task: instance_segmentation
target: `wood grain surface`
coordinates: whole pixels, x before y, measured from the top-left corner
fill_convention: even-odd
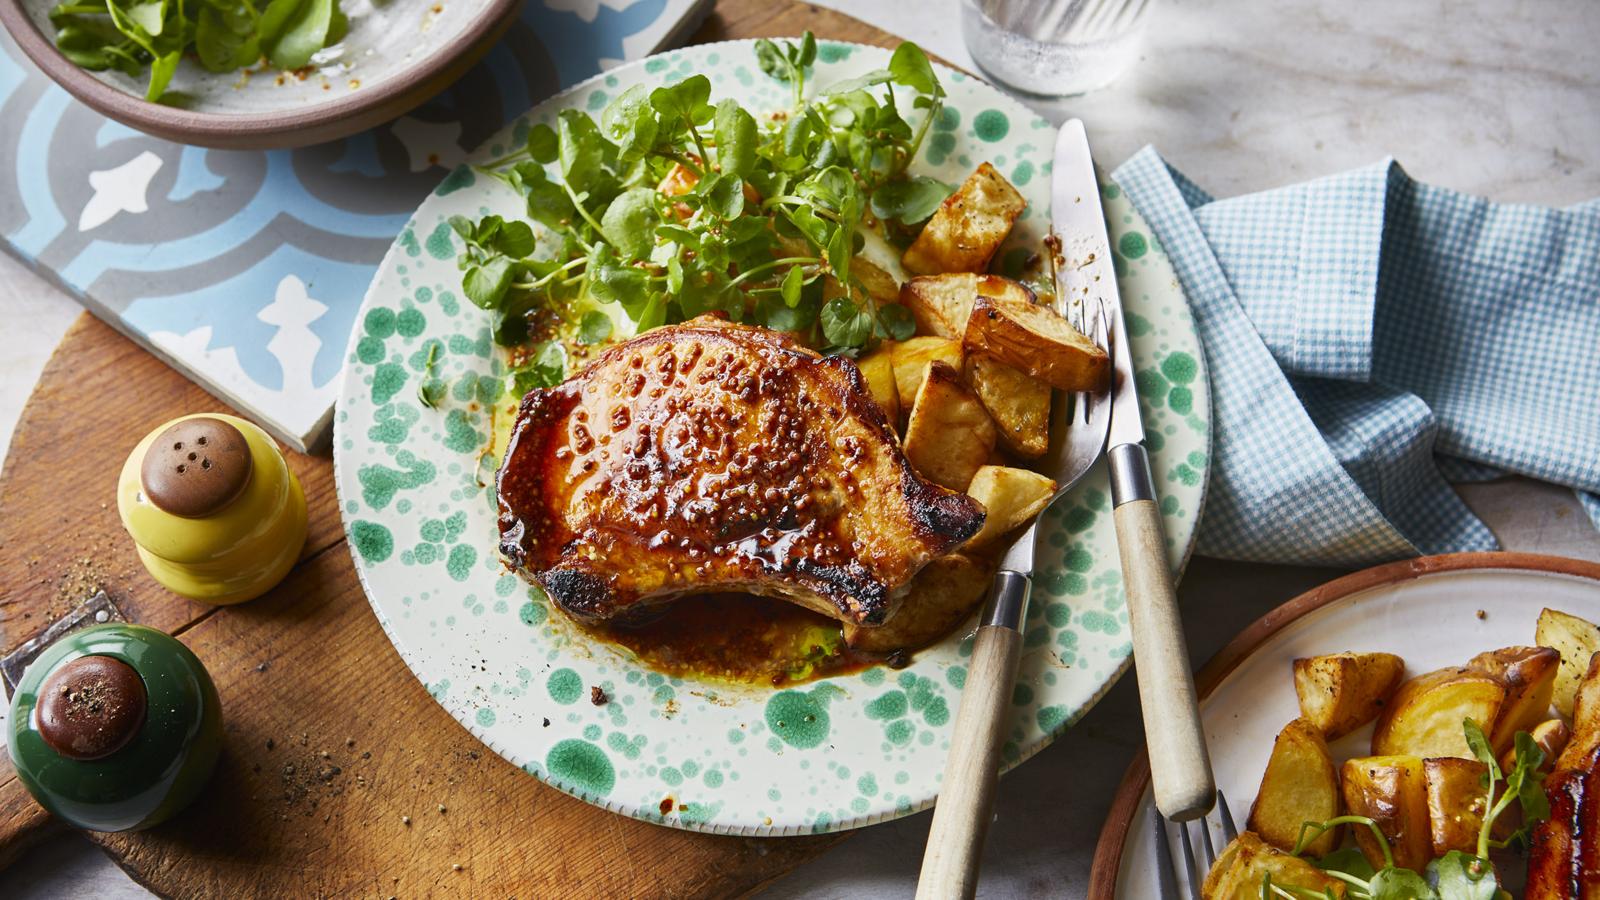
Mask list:
[[[257,601],[218,609],[170,595],[145,573],[117,517],[113,492],[123,459],[147,430],[176,415],[229,408],[87,313],[74,323],[47,366],[19,421],[0,481],[0,650],[7,653],[97,590],[104,588],[128,619],[176,634],[207,664],[222,696],[227,739],[217,773],[191,809],[147,833],[90,835],[140,884],[169,896],[515,896],[715,897],[747,894],[841,839],[842,835],[756,839],[690,833],[610,814],[545,786],[486,749],[433,701],[384,636],[358,584],[342,533],[329,458],[288,454],[307,495],[311,526],[303,558],[284,583]],[[891,37],[841,14],[793,2],[723,0],[695,36],[695,42],[816,32],[821,37],[884,45]],[[0,867],[59,825],[32,803],[7,760],[0,758]]]

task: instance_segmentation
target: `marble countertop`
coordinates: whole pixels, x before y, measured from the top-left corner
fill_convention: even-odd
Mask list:
[[[1220,197],[1262,189],[1358,166],[1392,155],[1420,180],[1507,201],[1563,206],[1600,195],[1600,5],[1590,0],[1410,0],[1356,4],[1326,0],[1158,0],[1139,63],[1110,88],[1085,97],[1035,104],[1050,119],[1084,118],[1102,164],[1114,165],[1148,143]],[[1115,784],[1141,741],[1136,692],[1127,678],[1069,734],[1002,782],[985,855],[980,896],[998,898],[1084,896],[1093,848]],[[930,817],[924,814],[867,829],[769,888],[765,896],[776,898],[910,897]],[[1203,661],[1251,619],[1340,571],[1242,564],[1194,559],[1179,590],[1183,605],[1207,614],[1187,617],[1192,655]],[[8,445],[17,416],[50,351],[78,310],[71,300],[9,258],[0,256],[0,307],[5,310],[9,351],[0,357],[0,446]],[[1508,548],[1600,560],[1600,538],[1565,490],[1511,479],[1463,489],[1468,501]],[[14,899],[94,895],[106,900],[150,896],[80,837],[51,842],[0,875],[0,894]],[[973,68],[959,35],[957,0],[822,0],[828,5],[912,40],[957,65]]]

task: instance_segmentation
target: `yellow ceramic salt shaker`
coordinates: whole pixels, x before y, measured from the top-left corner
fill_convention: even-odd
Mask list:
[[[121,471],[117,494],[120,519],[136,543],[141,561],[156,580],[177,594],[217,605],[240,603],[261,595],[282,580],[296,562],[307,534],[307,510],[302,488],[273,439],[252,422],[225,414],[198,414],[178,418],[155,429],[136,446]]]

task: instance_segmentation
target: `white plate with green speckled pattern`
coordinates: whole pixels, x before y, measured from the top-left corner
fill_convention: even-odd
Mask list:
[[[545,782],[609,810],[676,827],[748,835],[823,832],[871,824],[926,808],[936,796],[971,647],[970,626],[916,655],[904,670],[879,666],[779,690],[663,676],[618,647],[586,636],[498,560],[491,457],[480,464],[506,362],[489,338],[490,316],[461,298],[451,215],[519,214],[517,197],[497,182],[461,167],[425,201],[390,250],[366,297],[351,347],[336,421],[335,456],[338,489],[352,556],[375,613],[404,659],[441,705],[494,750]],[[1044,515],[1034,590],[1004,760],[1009,768],[1035,754],[1086,712],[1128,666],[1132,653],[1103,463]],[[1181,289],[1161,249],[1116,186],[1102,187],[1173,566],[1187,558],[1204,496],[1210,449],[1209,398],[1203,356]],[[956,184],[985,159],[1009,177],[1031,202],[1012,236],[1016,245],[1037,246],[1047,227],[1052,125],[988,85],[941,66],[949,103],[913,171]],[[486,162],[523,143],[527,128],[571,106],[597,114],[608,99],[635,83],[669,83],[696,72],[711,78],[714,100],[731,96],[753,110],[782,108],[790,88],[761,74],[749,41],[686,48],[611,71],[541,104],[482,147],[475,158]],[[810,84],[825,85],[887,65],[887,50],[823,41]],[[422,408],[416,391],[431,350],[451,391],[440,409]],[[593,686],[611,698],[599,707],[589,701]]]

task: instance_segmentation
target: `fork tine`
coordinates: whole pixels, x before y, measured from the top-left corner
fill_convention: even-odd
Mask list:
[[[1109,333],[1108,318],[1104,301],[1100,301],[1095,314],[1092,329],[1079,331],[1091,339],[1096,345],[1109,352]],[[1097,412],[1096,407],[1102,402],[1109,402],[1109,397],[1099,397],[1090,391],[1078,394],[1084,409],[1084,422],[1089,421]]]
[[[1215,862],[1216,854],[1212,836],[1209,818],[1201,818],[1198,822],[1201,835],[1205,861],[1205,870],[1209,871]]]
[[[1187,822],[1176,822],[1181,841],[1181,845],[1190,896],[1194,900],[1202,900],[1200,893],[1200,885],[1203,880],[1203,875],[1197,867]]]
[[[1238,835],[1237,829],[1233,819],[1226,799],[1221,790],[1218,790],[1216,800],[1217,807],[1223,826],[1223,832],[1226,842],[1230,843],[1236,839]]]
[[[1158,889],[1161,900],[1181,900],[1177,885],[1173,858],[1163,817],[1153,808],[1151,814],[1157,858],[1157,875]]]

